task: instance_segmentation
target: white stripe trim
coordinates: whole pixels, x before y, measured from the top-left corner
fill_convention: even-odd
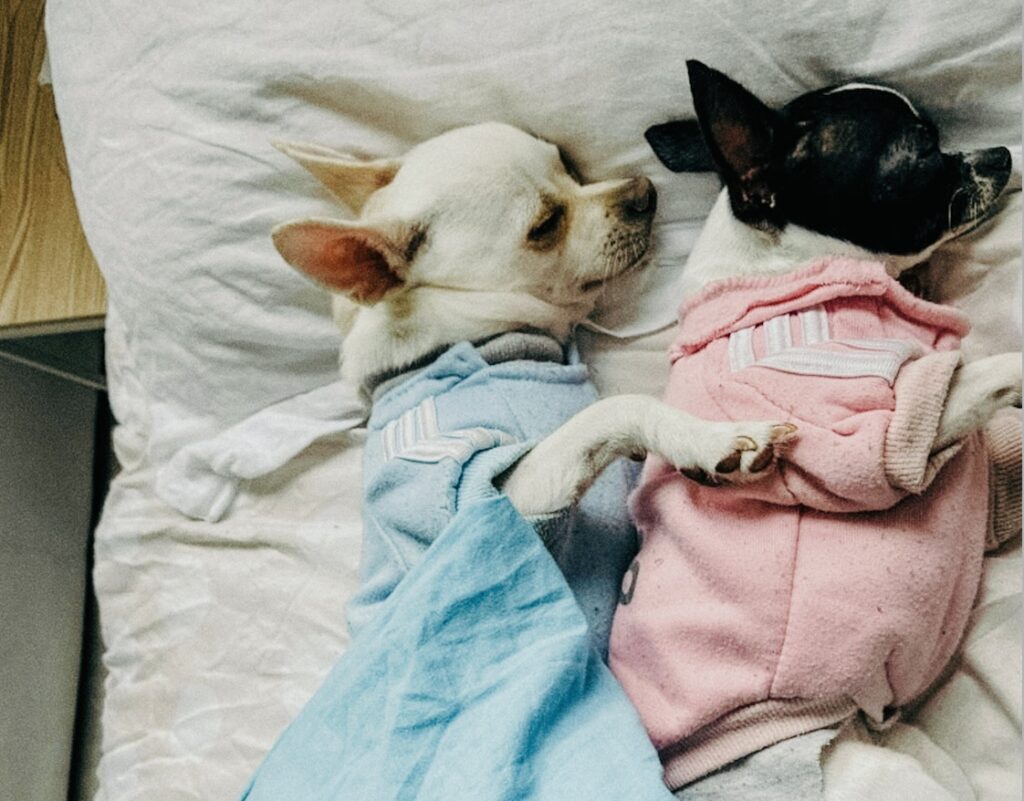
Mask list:
[[[793,347],[790,314],[775,317],[763,322],[766,355],[759,359],[754,356],[752,336],[756,327],[748,327],[732,333],[729,339],[729,357],[731,370],[735,372],[754,365],[786,372],[829,377],[853,377],[878,376],[891,384],[904,362],[922,355],[923,347],[915,341],[890,338],[875,338],[832,340],[827,311],[820,305],[797,313],[803,342],[803,347]],[[854,349],[849,351],[823,349],[817,346],[830,343]]]
[[[395,421],[391,421],[386,427],[384,431],[383,441],[384,459],[389,460],[393,458],[397,450],[397,442],[396,438],[397,426]]]
[[[515,442],[513,438],[504,432],[479,427],[451,432],[443,436],[460,439],[477,449],[488,448]]]
[[[730,333],[729,344],[729,355],[731,370],[735,372],[750,366],[755,363],[755,358],[752,343],[753,328],[749,327]]]
[[[445,458],[450,458],[462,463],[470,457],[474,451],[468,444],[455,440],[437,441],[418,444],[401,452],[398,457],[404,460],[425,463],[436,463]]]
[[[912,357],[920,357],[923,353],[923,349],[920,343],[908,340],[882,338],[874,339],[866,339],[834,340],[838,344],[859,349],[873,351],[886,351],[902,357],[904,361]]]
[[[428,438],[436,436],[441,432],[437,420],[436,400],[431,396],[422,403],[417,408],[422,424],[422,430],[424,437]]]
[[[429,397],[420,404],[386,425],[382,436],[384,460],[390,460],[408,448],[413,447],[419,442],[436,437],[439,433],[436,414],[436,407],[433,397]]]
[[[825,351],[819,349],[794,347],[782,353],[767,356],[758,361],[756,366],[779,370],[785,372],[828,377],[855,377],[876,376],[884,379],[891,384],[903,363],[907,360],[903,355],[885,351],[859,352]]]
[[[774,354],[779,353],[793,346],[790,323],[790,315],[786,314],[770,319],[764,323],[764,327],[768,354]]]
[[[478,451],[516,442],[515,438],[503,431],[477,427],[442,433],[439,428],[436,405],[434,397],[428,397],[416,407],[407,411],[386,425],[382,433],[382,449],[385,462],[397,458],[418,462],[435,463],[449,457],[462,463]]]
[[[818,306],[800,312],[798,316],[800,321],[804,346],[829,341],[830,337],[829,327],[827,314],[823,306]]]
[[[417,423],[420,410],[420,406],[402,415],[399,419],[399,436],[400,444],[403,449],[412,445],[418,441],[417,434]]]

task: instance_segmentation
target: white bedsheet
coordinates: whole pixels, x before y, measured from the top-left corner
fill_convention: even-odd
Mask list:
[[[388,156],[451,126],[488,119],[502,119],[557,141],[591,177],[646,172],[660,189],[656,268],[608,297],[600,322],[622,335],[657,329],[676,303],[668,291],[718,188],[713,176],[675,176],[660,168],[641,136],[648,125],[691,113],[683,60],[694,56],[726,70],[771,101],[781,102],[804,90],[852,77],[883,79],[908,93],[939,120],[950,148],[1020,143],[1020,9],[1016,0],[995,0],[967,13],[959,0],[764,3],[552,2],[395,2],[327,4],[301,0],[261,6],[236,0],[147,4],[108,0],[49,0],[46,19],[54,86],[83,226],[110,288],[108,355],[122,473],[114,483],[97,536],[95,572],[107,668],[99,799],[230,799],[345,645],[341,607],[354,588],[359,536],[359,436],[341,434],[313,445],[277,473],[247,483],[222,524],[189,521],[160,502],[152,490],[156,474],[175,454],[276,402],[334,381],[338,343],[325,297],[281,262],[267,236],[274,223],[300,215],[341,213],[309,177],[268,145],[273,136]],[[989,592],[959,671],[938,692],[900,743],[960,801],[1019,796],[1019,555],[1009,554],[987,570]],[[664,333],[626,340],[584,335],[597,378],[606,389],[658,388],[664,376]],[[1016,224],[998,226],[1000,285],[1013,285],[1020,259],[1018,203]],[[845,776],[872,770],[883,777],[893,755],[851,741]],[[1012,305],[974,301],[995,330],[1015,325]]]
[[[1020,8],[1014,0],[994,0],[965,15],[961,0],[840,3],[679,3],[639,0],[625,8],[616,3],[486,2],[456,0],[432,5],[404,0],[329,5],[303,0],[259,6],[240,0],[218,2],[128,3],[121,0],[55,0],[47,7],[52,76],[82,222],[129,335],[148,412],[147,457],[158,466],[185,444],[203,439],[268,404],[330,381],[338,344],[321,293],[283,264],[267,236],[273,224],[298,215],[340,213],[312,179],[269,145],[272,137],[312,141],[387,156],[455,125],[498,117],[563,144],[587,175],[648,173],[661,191],[656,269],[639,280],[661,283],[675,276],[718,187],[713,175],[674,176],[659,166],[641,135],[648,125],[691,112],[684,61],[692,56],[726,69],[770,101],[781,102],[804,90],[858,75],[886,80],[908,93],[941,122],[948,146],[1020,144]],[[621,296],[612,303],[615,328],[636,332],[637,314],[621,314]],[[641,293],[665,317],[662,292]]]

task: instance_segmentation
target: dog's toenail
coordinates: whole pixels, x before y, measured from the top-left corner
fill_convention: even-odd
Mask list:
[[[789,423],[785,423],[772,426],[771,431],[772,438],[776,440],[789,438],[798,430],[797,426]]]
[[[774,460],[775,454],[773,449],[769,447],[756,456],[749,466],[749,472],[754,473],[760,472],[768,468]]]
[[[749,437],[745,436],[740,436],[735,440],[734,447],[738,450],[743,452],[757,450],[757,443]]]
[[[726,474],[736,471],[740,467],[742,456],[742,451],[735,451],[720,461],[715,468],[715,472]]]
[[[704,486],[715,486],[719,483],[702,468],[697,467],[693,468],[680,468],[679,472],[688,478]]]
[[[633,461],[640,462],[646,460],[647,452],[643,450],[639,450],[633,452],[628,455],[628,458]]]

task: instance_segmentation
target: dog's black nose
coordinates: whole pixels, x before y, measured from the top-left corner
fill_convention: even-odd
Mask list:
[[[994,147],[967,154],[966,161],[977,170],[987,173],[996,173],[1009,172],[1013,163],[1010,152],[1006,147]]]
[[[1004,147],[992,148],[992,152],[991,159],[996,170],[1010,170],[1012,163],[1012,159],[1010,151]]]
[[[619,201],[621,207],[627,216],[644,217],[652,216],[656,210],[657,202],[657,192],[651,181],[645,177],[640,177],[631,180],[620,196]]]

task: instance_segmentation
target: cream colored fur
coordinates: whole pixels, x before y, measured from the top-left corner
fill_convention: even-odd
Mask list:
[[[541,329],[564,341],[592,309],[605,280],[643,265],[653,216],[654,192],[647,178],[581,183],[568,171],[558,148],[510,126],[492,123],[457,129],[420,144],[401,159],[361,161],[318,145],[278,143],[278,147],[304,165],[359,216],[356,220],[296,220],[276,227],[273,241],[287,261],[335,292],[335,318],[345,334],[341,360],[342,373],[353,381],[403,367],[449,344],[525,328]],[[546,439],[507,474],[504,489],[519,510],[528,514],[556,511],[576,501],[610,462],[619,456],[641,456],[651,450],[704,482],[755,480],[772,461],[774,449],[794,435],[790,426],[761,423],[706,423],[644,396],[618,396],[596,402]]]

